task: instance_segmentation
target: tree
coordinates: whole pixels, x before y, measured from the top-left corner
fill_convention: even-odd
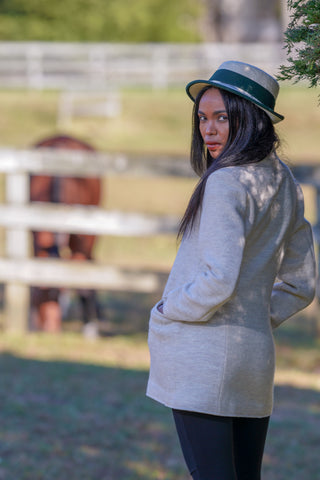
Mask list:
[[[307,80],[310,87],[316,87],[320,82],[320,0],[299,0],[301,1],[287,0],[288,7],[291,12],[289,25],[285,33],[285,48],[287,49],[288,61],[288,65],[280,65],[280,73],[277,78],[280,80],[288,80],[292,79],[296,82],[300,80]]]
[[[0,41],[29,41],[122,42],[193,42],[200,41],[201,37],[198,31],[198,19],[202,12],[202,6],[193,0],[56,0],[52,1],[42,0],[0,0]]]

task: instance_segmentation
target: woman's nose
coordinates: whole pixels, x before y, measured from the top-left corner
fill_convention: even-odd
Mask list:
[[[207,121],[206,132],[209,135],[217,134],[217,129],[215,123],[213,121],[209,121],[208,123]]]

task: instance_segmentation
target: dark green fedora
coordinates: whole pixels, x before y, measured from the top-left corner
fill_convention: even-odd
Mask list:
[[[195,80],[187,84],[186,91],[189,97],[194,101],[201,90],[206,86],[210,86],[226,90],[250,101],[266,112],[271,119],[273,123],[277,123],[283,120],[285,117],[274,111],[275,104],[279,89],[279,84],[273,77],[262,70],[256,67],[246,63],[235,61],[225,61],[208,80]]]

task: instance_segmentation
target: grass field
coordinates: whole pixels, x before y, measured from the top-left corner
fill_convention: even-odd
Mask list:
[[[149,357],[146,342],[146,331],[148,302],[140,309],[141,319],[131,317],[130,312],[140,300],[132,297],[126,306],[127,335],[123,335],[123,325],[118,326],[116,316],[109,319],[113,325],[113,334],[91,342],[71,332],[56,336],[32,334],[22,338],[2,335],[0,340],[0,480],[135,480],[184,480],[188,478],[173,426],[170,411],[145,397]],[[278,368],[276,377],[275,404],[264,459],[263,480],[319,480],[320,464],[319,450],[320,436],[320,343],[315,338],[311,316],[295,319],[280,329],[277,335]]]
[[[64,132],[80,136],[94,145],[98,149],[109,151],[148,153],[188,154],[191,126],[191,115],[192,103],[181,88],[168,90],[126,90],[120,93],[122,110],[118,117],[110,119],[87,117],[77,117],[64,128]],[[0,145],[28,148],[41,138],[62,131],[57,124],[59,101],[60,97],[57,92],[17,91],[0,91],[1,115],[0,120]],[[317,90],[294,86],[284,86],[280,92],[277,108],[287,118],[276,127],[283,142],[283,155],[294,162],[319,161],[318,144],[318,128],[320,121],[320,109],[318,105]]]

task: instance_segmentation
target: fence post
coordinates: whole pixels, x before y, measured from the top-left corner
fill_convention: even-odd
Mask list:
[[[7,331],[18,332],[25,332],[28,328],[28,322],[30,298],[29,286],[19,283],[5,284],[4,304],[5,302],[4,327]],[[29,202],[29,179],[27,173],[11,173],[6,175],[6,200],[8,204],[17,204],[21,205]],[[6,253],[7,257],[15,259],[23,259],[28,257],[29,251],[29,235],[27,230],[18,228],[7,229],[6,234]]]
[[[154,48],[152,59],[152,85],[153,89],[164,88],[168,88],[168,75],[169,71],[168,58],[168,54],[167,49],[160,45],[156,47],[152,47]]]
[[[42,90],[44,85],[44,75],[42,57],[42,49],[40,45],[35,44],[28,46],[26,51],[27,71],[27,83],[28,87],[34,89],[38,90]]]

